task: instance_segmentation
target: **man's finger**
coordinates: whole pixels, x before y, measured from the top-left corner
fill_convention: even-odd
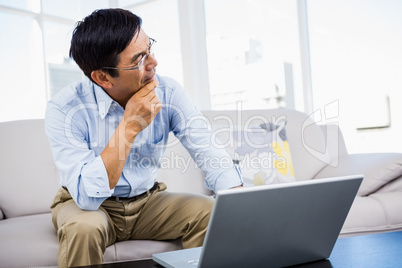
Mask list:
[[[155,79],[149,83],[142,88],[138,91],[140,97],[145,97],[157,87],[158,83],[159,82]]]
[[[151,103],[155,103],[159,101],[159,99],[156,95],[155,93],[149,101]]]

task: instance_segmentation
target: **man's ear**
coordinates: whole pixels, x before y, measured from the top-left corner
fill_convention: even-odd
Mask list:
[[[91,77],[97,84],[103,88],[112,88],[113,86],[110,75],[109,75],[101,70],[96,70],[91,72]]]

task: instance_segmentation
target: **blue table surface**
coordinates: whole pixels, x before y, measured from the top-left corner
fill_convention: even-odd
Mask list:
[[[392,267],[402,267],[402,231],[395,232],[358,236],[343,238],[338,239],[330,256],[329,261],[332,267],[377,267],[381,268]]]
[[[343,238],[338,239],[328,260],[324,260],[310,263],[293,266],[291,267],[304,268],[398,268],[398,267],[402,268],[402,231],[398,232],[395,232],[358,236]],[[87,267],[98,268],[159,268],[161,267],[150,259],[147,260],[133,261],[90,266]]]

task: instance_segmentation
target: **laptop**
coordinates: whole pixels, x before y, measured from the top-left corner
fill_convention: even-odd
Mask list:
[[[292,182],[288,183],[218,191],[211,215],[209,225],[204,241],[203,247],[153,254],[153,260],[163,266],[171,268],[199,267],[203,268],[224,267],[238,268],[251,267],[278,267],[289,266],[326,259],[329,257],[362,181],[363,175],[351,176]]]

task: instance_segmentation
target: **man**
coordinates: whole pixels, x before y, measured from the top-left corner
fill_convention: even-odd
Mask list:
[[[158,64],[152,51],[153,39],[147,36],[141,27],[141,19],[128,11],[120,9],[107,9],[96,11],[77,24],[71,42],[70,54],[89,79],[67,87],[49,101],[46,113],[46,129],[56,164],[59,170],[62,187],[57,194],[52,205],[52,219],[57,232],[60,245],[58,259],[60,267],[98,264],[103,262],[103,255],[106,247],[118,241],[133,239],[146,239],[165,240],[182,238],[183,248],[202,246],[213,202],[210,197],[164,192],[166,185],[155,182],[156,174],[170,131],[180,140],[206,175],[205,185],[213,191],[241,186],[242,180],[239,172],[232,163],[218,167],[211,165],[209,159],[227,157],[226,152],[210,147],[210,133],[199,130],[205,128],[205,121],[190,119],[201,115],[185,92],[174,80],[156,75],[155,68]]]

